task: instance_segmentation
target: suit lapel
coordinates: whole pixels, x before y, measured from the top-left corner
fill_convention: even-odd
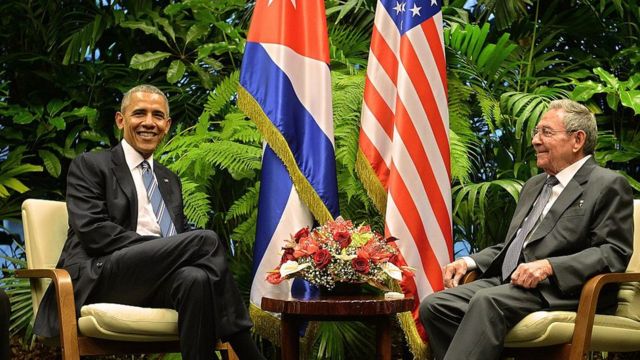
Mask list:
[[[137,223],[137,194],[131,173],[125,159],[124,152],[120,143],[111,150],[112,164],[112,171],[115,177],[115,181],[117,182],[129,201],[131,218],[131,223],[134,231]]]
[[[567,185],[544,218],[529,239],[529,243],[542,239],[550,232],[558,221],[560,217],[583,193],[583,185],[588,181],[589,176],[592,172],[594,167],[597,166],[593,158],[590,158],[578,171]]]

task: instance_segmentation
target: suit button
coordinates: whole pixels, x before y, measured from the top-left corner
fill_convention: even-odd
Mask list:
[[[103,263],[101,262],[97,262],[96,265],[98,267],[102,267]]]

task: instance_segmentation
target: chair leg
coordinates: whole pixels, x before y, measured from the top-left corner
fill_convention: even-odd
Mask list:
[[[219,343],[216,347],[217,350],[219,350],[224,360],[239,360],[238,356],[237,355],[229,343]]]

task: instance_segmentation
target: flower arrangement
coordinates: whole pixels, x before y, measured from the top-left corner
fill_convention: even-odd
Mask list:
[[[385,238],[375,232],[367,225],[354,226],[352,222],[339,217],[311,230],[307,227],[303,228],[285,242],[281,259],[278,267],[267,274],[267,281],[273,284],[280,284],[283,280],[297,277],[301,277],[317,286],[332,289],[337,282],[358,283],[367,283],[377,288],[388,291],[388,282],[401,280],[403,273],[407,275],[413,275],[411,269],[399,264],[398,250],[394,243],[397,239],[393,237]]]

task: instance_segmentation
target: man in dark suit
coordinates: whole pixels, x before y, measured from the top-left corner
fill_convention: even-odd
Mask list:
[[[600,273],[625,271],[632,252],[633,224],[632,220],[633,200],[631,188],[625,178],[614,172],[598,166],[593,158],[597,135],[595,116],[585,107],[568,99],[552,102],[534,130],[532,143],[536,152],[537,164],[544,172],[530,179],[524,185],[504,243],[489,247],[479,252],[446,265],[443,270],[445,290],[428,296],[420,305],[420,318],[427,331],[431,348],[436,359],[499,359],[507,332],[529,313],[544,309],[576,309],[583,284],[591,277]],[[616,290],[602,293],[600,309],[609,309],[616,304]],[[481,271],[480,279],[468,284],[457,286],[460,279],[469,270]]]
[[[250,336],[251,321],[227,264],[225,247],[216,234],[209,230],[190,231],[184,215],[180,180],[176,175],[153,159],[153,153],[170,128],[171,121],[167,99],[161,91],[151,85],[140,85],[128,91],[123,98],[120,112],[115,113],[116,126],[124,132],[123,141],[109,151],[85,153],[73,160],[67,176],[67,201],[70,229],[58,266],[68,270],[73,281],[76,309],[80,309],[84,304],[104,302],[149,307],[173,308],[179,312],[179,335],[183,359],[213,359],[215,339],[228,340],[241,359],[263,359]],[[49,337],[58,334],[56,304],[49,288],[40,306],[35,325],[35,333]]]

